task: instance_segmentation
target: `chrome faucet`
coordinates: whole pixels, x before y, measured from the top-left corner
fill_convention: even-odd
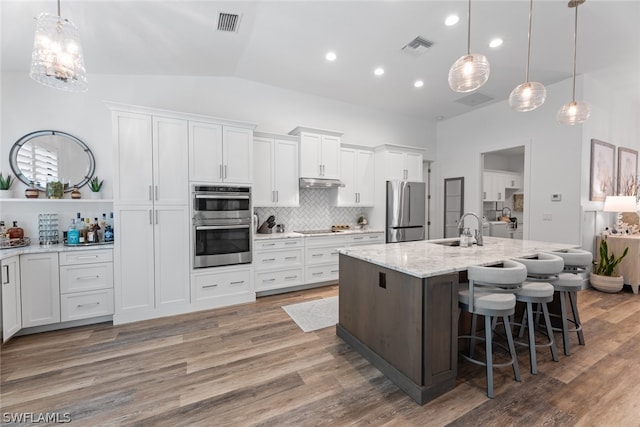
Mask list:
[[[508,217],[511,217],[512,215],[512,213],[511,208],[507,207],[503,207],[502,211],[502,215],[505,215],[504,211],[505,211],[506,208],[508,211]]]
[[[483,239],[482,222],[478,215],[472,212],[468,212],[463,214],[457,224],[457,227],[461,233],[463,229],[464,221],[465,217],[470,215],[476,218],[478,226],[475,233],[475,237],[477,246],[483,246]]]

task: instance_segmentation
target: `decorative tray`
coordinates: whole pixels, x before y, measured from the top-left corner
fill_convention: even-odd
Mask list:
[[[31,239],[28,237],[22,237],[24,238],[0,240],[0,249],[18,248],[21,247],[29,246],[31,243]]]

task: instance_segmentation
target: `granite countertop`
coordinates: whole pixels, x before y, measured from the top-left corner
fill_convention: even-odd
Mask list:
[[[440,239],[436,240],[373,245],[339,249],[340,254],[349,256],[420,278],[431,277],[465,270],[472,265],[487,265],[496,264],[508,259],[525,256],[531,256],[540,251],[550,251],[580,247],[578,245],[492,237],[484,236],[484,246],[459,247],[436,244],[439,242],[454,241],[459,239]]]
[[[329,236],[336,236],[354,234],[384,233],[384,230],[380,229],[350,229],[348,230],[344,230],[337,232],[328,232],[309,234],[305,234],[293,232],[289,232],[279,233],[274,232],[270,234],[262,234],[254,233],[254,240],[268,239],[281,238],[293,238],[306,237]]]
[[[109,243],[107,244],[84,245],[80,246],[65,246],[64,244],[44,245],[33,244],[28,246],[15,248],[0,249],[0,260],[16,255],[39,253],[56,252],[77,251],[81,251],[103,249],[113,249],[113,243]]]

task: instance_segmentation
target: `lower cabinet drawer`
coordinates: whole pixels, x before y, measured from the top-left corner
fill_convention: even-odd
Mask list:
[[[306,272],[305,279],[305,283],[312,283],[328,281],[336,280],[337,282],[339,275],[339,269],[338,264],[332,264],[328,265],[307,267]]]
[[[251,270],[244,271],[196,275],[192,276],[194,287],[196,301],[242,293],[247,293],[252,291],[251,282]]]
[[[302,269],[292,269],[288,270],[255,273],[255,281],[256,291],[278,289],[301,285],[303,284],[304,277]]]
[[[277,251],[256,252],[254,253],[253,262],[255,269],[278,268],[291,268],[301,266],[303,261],[303,248]]]
[[[333,247],[314,247],[310,248],[306,248],[305,260],[306,265],[323,264],[334,262],[337,264],[339,257],[338,249]]]
[[[101,316],[110,315],[114,313],[114,306],[113,289],[105,289],[105,290],[81,292],[68,294],[64,294],[60,296],[61,308],[61,321],[68,321],[77,320]]]
[[[83,291],[113,288],[113,263],[100,263],[98,264],[92,264],[72,265],[60,266],[60,292],[63,294]]]

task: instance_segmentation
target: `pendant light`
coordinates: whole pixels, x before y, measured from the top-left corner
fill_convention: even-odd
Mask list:
[[[471,11],[471,0],[469,0],[468,11],[468,44],[467,54],[461,57],[451,66],[448,76],[448,81],[449,85],[453,91],[462,93],[474,91],[484,85],[489,78],[490,70],[490,66],[486,57],[481,54],[471,54],[470,47]]]
[[[533,0],[530,0],[529,21],[527,58],[525,83],[518,85],[511,93],[509,99],[509,104],[512,109],[519,112],[526,112],[534,110],[539,107],[545,102],[546,96],[546,89],[544,85],[538,82],[530,82],[529,79],[530,54],[531,46],[532,8]]]
[[[584,0],[570,0],[567,7],[575,8],[574,46],[573,57],[573,76],[572,97],[572,101],[562,106],[558,112],[556,118],[559,124],[574,125],[580,123],[584,123],[588,118],[590,114],[589,106],[586,103],[575,100],[576,61],[577,39],[578,15],[578,6],[586,1]]]
[[[57,0],[57,16],[44,13],[40,14],[37,18],[30,73],[32,79],[46,86],[74,92],[86,92],[87,86],[86,73],[78,29],[75,25],[66,19],[62,19],[60,15],[60,0]]]

